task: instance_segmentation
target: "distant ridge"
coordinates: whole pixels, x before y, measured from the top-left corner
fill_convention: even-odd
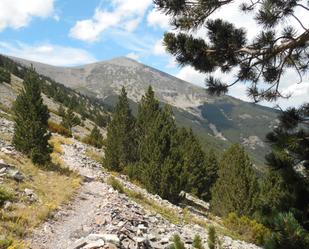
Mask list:
[[[113,59],[75,67],[65,67],[53,66],[17,58],[12,58],[16,61],[26,66],[33,65],[40,74],[48,76],[56,81],[74,89],[84,94],[104,100],[108,104],[115,104],[115,97],[119,92],[122,86],[125,86],[134,108],[150,84],[153,88],[157,97],[161,102],[170,104],[173,107],[176,119],[180,125],[192,128],[200,138],[206,149],[209,144],[221,149],[225,148],[232,143],[240,143],[244,145],[259,164],[263,163],[265,153],[269,150],[264,140],[265,136],[276,124],[276,111],[273,109],[245,102],[229,96],[216,97],[210,96],[206,93],[205,89],[182,80],[156,69],[126,57],[118,57]]]

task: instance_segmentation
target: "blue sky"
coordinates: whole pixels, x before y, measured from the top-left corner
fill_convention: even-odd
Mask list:
[[[24,58],[54,65],[65,66],[79,65],[109,59],[120,56],[126,56],[171,74],[195,84],[203,86],[205,76],[197,72],[192,67],[179,68],[172,57],[166,53],[161,41],[165,31],[170,29],[168,17],[155,10],[151,0],[29,0],[0,0],[0,53]],[[288,101],[281,101],[280,104],[284,107],[291,105],[297,105],[309,100],[309,82],[308,77],[304,78],[304,84],[293,83],[296,75],[288,72],[282,83],[283,90],[287,92],[295,92],[294,96]],[[239,4],[243,0],[236,0],[232,6],[219,12],[215,13],[216,17],[223,17],[239,26],[246,28],[249,36],[253,36],[258,28],[252,18],[243,16],[238,9]],[[231,90],[229,94],[248,101],[244,85],[238,85]],[[232,75],[219,75],[227,80],[232,79]],[[205,36],[202,29],[196,32],[197,36]],[[307,13],[298,13],[305,21]],[[275,104],[267,104],[272,106]]]

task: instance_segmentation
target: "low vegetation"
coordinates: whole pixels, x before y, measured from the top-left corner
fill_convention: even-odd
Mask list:
[[[86,156],[87,156],[93,160],[100,163],[102,162],[102,153],[97,152],[95,149],[91,148],[87,148],[85,152]]]
[[[7,201],[12,199],[13,197],[13,193],[9,191],[5,188],[1,186],[0,187],[0,207],[4,205],[3,204]]]
[[[10,72],[5,69],[2,67],[0,67],[0,83],[4,82],[9,83],[11,82],[11,77]]]
[[[71,134],[69,130],[60,124],[58,124],[50,120],[48,122],[48,127],[49,131],[53,133],[57,133],[66,137],[71,137]]]
[[[83,140],[84,143],[88,144],[97,148],[102,148],[103,144],[104,144],[104,140],[102,134],[101,135],[100,131],[97,126],[94,126],[94,127],[91,132],[90,135],[86,136]]]
[[[48,218],[51,217],[58,207],[68,202],[72,197],[77,189],[79,188],[81,179],[77,176],[72,174],[68,177],[59,171],[50,171],[42,169],[34,165],[29,159],[19,155],[9,156],[0,153],[0,159],[2,159],[7,163],[14,166],[18,170],[25,176],[25,180],[19,183],[11,179],[5,178],[3,184],[6,188],[1,188],[0,192],[1,204],[9,200],[12,204],[8,206],[6,210],[0,209],[0,233],[9,236],[0,240],[0,248],[7,248],[10,244],[12,249],[22,248],[26,248],[22,241],[33,229]],[[32,189],[36,197],[32,201],[25,193],[25,189]]]
[[[235,233],[237,233],[244,240],[259,245],[263,245],[269,236],[270,234],[270,229],[267,228],[263,225],[259,223],[255,220],[252,220],[245,216],[238,217],[235,213],[230,213],[223,221],[224,226]]]

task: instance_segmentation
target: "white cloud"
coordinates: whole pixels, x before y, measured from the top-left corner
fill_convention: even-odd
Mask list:
[[[17,29],[27,26],[30,22],[33,17],[38,17],[45,18],[53,15],[54,9],[54,0],[13,0],[15,1],[9,0],[0,0],[0,31],[10,27],[10,28]]]
[[[71,66],[78,65],[95,62],[96,60],[91,54],[84,50],[70,47],[66,47],[47,43],[31,45],[19,42],[11,44],[4,42],[0,42],[0,53],[21,58],[39,62],[57,66]]]
[[[277,105],[284,109],[288,107],[295,106],[299,106],[309,101],[309,77],[304,78],[303,83],[296,83],[298,80],[296,72],[289,71],[282,80],[281,85],[281,92],[284,94],[291,94],[292,96],[288,99],[280,99],[276,102],[261,102],[260,104],[271,107],[275,107]],[[181,79],[196,85],[203,87],[205,87],[205,83],[206,74],[200,73],[196,71],[193,67],[189,66],[185,66],[179,70],[179,71],[175,76]],[[228,94],[236,98],[246,101],[250,102],[251,101],[247,95],[246,91],[247,87],[244,83],[238,83],[230,88]],[[223,74],[217,70],[213,75],[216,77],[218,77],[225,82],[233,82],[233,74]]]
[[[177,75],[175,76],[181,79],[199,86],[203,87],[205,84],[204,85],[205,78],[205,74],[200,73],[196,71],[193,67],[189,66],[184,66],[186,67],[181,68]]]
[[[126,55],[126,57],[127,57],[134,60],[137,60],[141,57],[137,54],[132,52]]]
[[[165,30],[171,28],[169,23],[170,19],[170,17],[159,11],[155,8],[151,10],[148,15],[147,18],[148,25],[154,27],[158,27]]]
[[[163,40],[161,39],[162,40],[158,40],[155,44],[153,50],[153,54],[156,55],[162,55],[167,56],[167,54],[164,46],[163,45]]]
[[[100,8],[97,8],[93,17],[89,19],[78,21],[75,25],[70,31],[70,36],[76,39],[89,42],[93,42],[99,40],[102,33],[110,28],[114,28],[124,30],[130,32],[134,31],[138,26],[146,12],[153,0],[112,0],[111,2],[112,10],[108,10]]]

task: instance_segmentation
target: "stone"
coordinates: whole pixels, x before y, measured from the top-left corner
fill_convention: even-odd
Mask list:
[[[143,237],[135,237],[133,238],[135,242],[140,243],[142,243],[147,242],[147,238]]]
[[[5,162],[3,159],[0,159],[0,168],[4,169],[3,168],[6,170],[7,169],[5,168],[10,166],[6,163]]]
[[[156,236],[152,234],[149,234],[146,236],[149,241],[156,241],[157,240],[157,236]]]
[[[31,202],[32,201],[36,201],[38,199],[36,194],[35,194],[34,190],[26,188],[24,191],[24,192]]]
[[[103,217],[96,217],[95,219],[95,223],[100,226],[103,225],[107,224],[106,223],[106,219]]]
[[[104,239],[104,236],[101,234],[89,234],[86,239],[89,241],[95,241],[100,239]]]
[[[117,249],[117,246],[113,244],[109,243],[105,245],[104,248],[107,249]]]
[[[20,171],[11,169],[10,168],[7,172],[9,177],[15,180],[21,182],[19,181],[23,181],[25,177],[23,175]]]
[[[102,237],[104,241],[118,245],[119,245],[120,241],[120,240],[116,234],[101,234]]]
[[[87,249],[93,249],[103,247],[105,243],[104,240],[100,239],[99,240],[89,243],[85,246],[82,248]]]
[[[6,210],[10,209],[12,207],[12,203],[10,201],[6,201],[3,206],[3,209]]]
[[[71,246],[70,245],[68,249],[80,249],[87,245],[87,242],[85,238],[80,238],[82,239],[76,240]]]
[[[13,155],[14,153],[11,149],[4,147],[2,149],[1,147],[1,152],[3,152],[5,154],[9,155]]]

